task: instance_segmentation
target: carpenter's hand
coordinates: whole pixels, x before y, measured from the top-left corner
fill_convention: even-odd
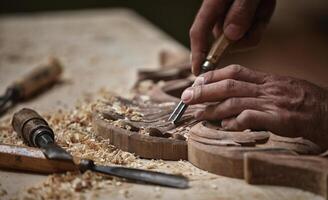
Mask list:
[[[216,38],[223,32],[230,40],[238,40],[242,38],[242,40],[238,42],[237,46],[244,47],[254,46],[259,42],[261,34],[269,21],[273,12],[275,5],[275,0],[204,0],[202,5],[198,13],[190,30],[190,34],[192,58],[192,70],[195,75],[198,75],[200,71],[200,65],[204,60],[209,48],[208,43],[212,33]]]
[[[283,136],[294,137],[303,137],[316,143],[326,150],[328,146],[328,91],[306,81],[284,76],[272,75],[254,71],[238,65],[231,65],[224,68],[208,72],[198,77],[195,82],[196,86],[186,89],[183,93],[181,98],[184,103],[189,104],[196,104],[208,102],[221,102],[206,107],[205,110],[196,113],[196,118],[211,120],[221,120],[222,127],[227,130],[243,130],[247,129],[260,130],[268,130]]]

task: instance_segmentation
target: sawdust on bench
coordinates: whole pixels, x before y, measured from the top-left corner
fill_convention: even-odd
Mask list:
[[[186,161],[172,162],[167,162],[160,160],[143,160],[130,153],[118,149],[109,143],[109,141],[95,136],[92,126],[92,113],[94,108],[100,103],[107,100],[113,96],[107,92],[102,92],[102,99],[95,102],[84,101],[80,103],[71,111],[65,111],[59,110],[53,113],[39,113],[46,118],[56,135],[56,142],[62,147],[68,151],[73,155],[82,158],[94,160],[96,164],[109,165],[121,165],[138,168],[159,171],[176,174],[182,174],[189,177],[197,174],[200,176],[193,176],[194,180],[202,177],[202,171],[194,167]],[[48,176],[46,180],[34,186],[29,187],[19,195],[19,199],[84,199],[87,191],[96,191],[100,189],[105,189],[109,186],[114,186],[119,188],[123,188],[127,183],[118,178],[109,177],[88,171],[83,174],[68,172],[61,174],[53,174]],[[25,146],[21,138],[12,130],[10,118],[0,120],[0,143],[7,144],[11,144]],[[129,192],[123,189],[122,195],[126,196]]]

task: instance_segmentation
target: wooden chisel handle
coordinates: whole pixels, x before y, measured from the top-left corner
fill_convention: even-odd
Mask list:
[[[214,64],[217,64],[222,56],[226,50],[233,42],[227,38],[226,38],[224,34],[220,34],[222,35],[217,39],[215,41],[212,46],[212,47],[209,52],[206,58],[209,61]]]
[[[201,74],[213,70],[217,67],[217,65],[224,54],[233,42],[234,41],[229,40],[224,34],[221,34],[220,37],[217,38],[212,45],[210,50],[208,54],[207,55],[206,59],[202,65],[201,66]]]
[[[26,171],[30,172],[47,174],[64,172],[69,171],[79,171],[78,167],[72,162],[65,161],[61,160],[51,160],[46,158],[41,149],[38,148],[9,145],[0,144],[0,168],[2,169],[13,170]]]
[[[35,147],[42,147],[43,143],[50,143],[50,142],[54,143],[54,135],[53,131],[49,126],[45,119],[44,119],[35,111],[31,109],[25,108],[24,108],[17,112],[13,115],[12,124],[13,129],[23,138],[24,142],[30,146]],[[43,139],[45,140],[40,140]]]
[[[42,90],[56,82],[59,78],[62,72],[62,67],[58,60],[54,58],[51,58],[47,64],[41,65],[25,76],[21,79],[16,81],[10,88],[14,88],[15,92],[15,100],[28,99]]]

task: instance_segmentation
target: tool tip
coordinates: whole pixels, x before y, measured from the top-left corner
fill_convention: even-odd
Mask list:
[[[180,119],[184,113],[187,107],[186,103],[185,105],[181,100],[178,105],[175,108],[173,112],[170,116],[168,120],[172,122],[173,124],[177,124]]]

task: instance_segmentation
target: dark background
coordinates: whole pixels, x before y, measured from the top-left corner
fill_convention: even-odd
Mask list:
[[[189,48],[189,29],[200,5],[202,1],[198,0],[179,0],[175,1],[171,0],[55,0],[51,1],[47,0],[1,0],[0,13],[3,14],[23,12],[32,12],[60,10],[69,10],[84,9],[99,8],[122,7],[126,7],[134,10],[158,26],[177,40]]]
[[[222,65],[235,64],[240,64],[250,68],[272,73],[294,76],[328,87],[328,10],[328,0],[277,0],[277,6],[275,12],[268,28],[259,46],[255,50],[234,54],[230,54],[222,59]],[[53,1],[41,0],[0,0],[0,14],[14,14],[62,10],[70,10],[120,7],[124,7],[132,9],[143,16],[184,45],[189,48],[189,29],[193,21],[195,15],[202,2],[201,0],[101,0],[57,0]]]

